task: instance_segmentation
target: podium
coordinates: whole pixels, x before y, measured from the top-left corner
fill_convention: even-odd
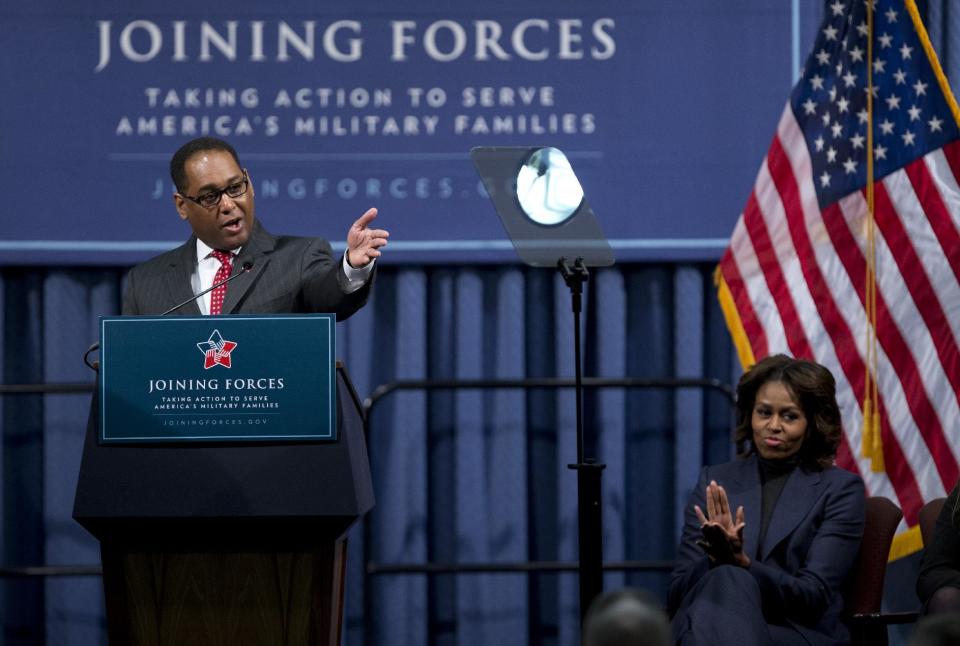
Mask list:
[[[330,646],[340,644],[347,530],[375,504],[359,402],[343,368],[338,364],[336,372],[337,440],[332,442],[131,444],[100,444],[100,382],[92,401],[74,508],[74,518],[100,540],[110,645],[151,646],[232,645]]]

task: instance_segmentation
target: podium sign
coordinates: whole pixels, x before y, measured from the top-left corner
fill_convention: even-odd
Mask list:
[[[239,315],[208,317],[101,317],[100,322],[100,443],[273,442],[336,440],[335,345],[335,319],[332,314],[303,315]]]

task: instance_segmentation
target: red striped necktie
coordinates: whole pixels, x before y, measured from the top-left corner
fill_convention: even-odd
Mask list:
[[[232,259],[233,255],[230,251],[213,250],[210,255],[217,259],[221,264],[213,279],[213,284],[215,285],[229,278],[232,268]],[[221,314],[223,303],[227,288],[227,284],[221,284],[211,292],[210,311],[210,315],[217,315]]]

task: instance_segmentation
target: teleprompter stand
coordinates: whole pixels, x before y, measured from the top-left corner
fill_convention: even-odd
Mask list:
[[[589,278],[588,266],[608,266],[614,263],[613,253],[599,226],[597,219],[583,195],[583,191],[566,155],[554,147],[487,147],[472,149],[471,157],[519,256],[528,266],[557,268],[570,291],[574,323],[574,344],[577,462],[567,466],[577,472],[578,488],[579,581],[581,623],[594,599],[602,592],[602,530],[601,475],[605,465],[586,455],[583,416],[581,325],[583,287]]]
[[[605,465],[585,456],[583,418],[581,330],[582,295],[583,285],[589,278],[589,272],[579,256],[571,267],[562,256],[558,261],[557,266],[571,294],[571,301],[574,318],[574,341],[577,463],[567,465],[578,473],[578,525],[580,570],[579,575],[581,621],[591,603],[602,591],[602,536],[601,475]]]

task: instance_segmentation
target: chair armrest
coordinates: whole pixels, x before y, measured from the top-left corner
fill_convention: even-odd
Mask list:
[[[917,621],[920,615],[919,611],[905,611],[903,612],[877,613],[865,613],[855,614],[850,617],[851,622],[863,625],[881,625],[904,624],[913,623]]]

